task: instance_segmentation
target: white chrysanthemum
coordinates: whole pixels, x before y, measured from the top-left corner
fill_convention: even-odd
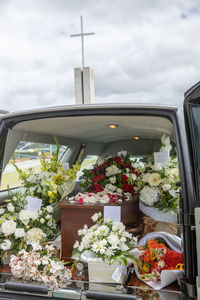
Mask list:
[[[7,239],[6,239],[0,244],[0,248],[4,251],[9,250],[11,247],[11,241]]]
[[[53,207],[50,205],[46,207],[46,209],[48,213],[52,213],[53,211]]]
[[[26,178],[28,179],[26,180],[32,184],[35,184],[37,182],[37,178],[35,174],[34,176],[33,174],[28,177],[30,178]]]
[[[79,246],[79,241],[76,241],[73,246],[73,248],[78,248]]]
[[[27,225],[29,223],[31,216],[29,211],[27,210],[21,210],[19,214],[19,218],[21,222],[25,225]]]
[[[14,234],[16,239],[17,238],[25,237],[25,233],[24,228],[17,228]]]
[[[16,222],[15,222],[12,220],[9,220],[5,221],[2,223],[1,230],[5,236],[11,235],[11,234],[15,233],[16,227]]]
[[[31,229],[27,231],[26,236],[27,242],[30,243],[38,242],[39,241],[46,237],[46,234],[39,228],[34,227],[34,228]]]
[[[13,205],[11,204],[13,203],[8,203],[7,208],[8,211],[13,212],[14,212],[15,209]]]
[[[116,165],[111,165],[110,167],[106,168],[106,176],[108,177],[113,176],[122,172],[121,171]]]
[[[171,189],[171,185],[169,184],[163,184],[162,189],[165,191],[167,191]]]
[[[146,205],[149,206],[153,206],[155,202],[156,203],[159,199],[159,193],[160,193],[158,188],[154,187],[145,186],[141,191],[140,194],[140,201]]]
[[[148,182],[150,186],[157,186],[161,183],[161,179],[160,174],[156,173],[152,173],[148,178]]]
[[[142,178],[143,183],[144,182],[148,182],[148,179],[151,174],[149,173],[145,173]]]

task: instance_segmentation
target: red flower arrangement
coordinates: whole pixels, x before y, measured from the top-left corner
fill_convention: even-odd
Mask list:
[[[115,193],[119,194],[130,193],[134,193],[134,185],[138,175],[138,172],[132,167],[132,163],[130,159],[130,154],[125,151],[121,151],[114,157],[110,157],[104,160],[104,162],[98,165],[95,165],[91,171],[87,169],[83,170],[83,180],[81,185],[87,192],[91,192],[96,193],[101,192],[105,190],[108,193]]]
[[[144,280],[148,280],[159,281],[160,279],[161,274],[162,270],[183,270],[183,262],[184,260],[183,255],[178,252],[173,251],[167,247],[167,245],[163,242],[156,239],[152,239],[148,241],[146,246],[141,247],[142,253],[139,258],[140,265],[139,266],[139,270],[140,274],[142,274],[140,278]]]

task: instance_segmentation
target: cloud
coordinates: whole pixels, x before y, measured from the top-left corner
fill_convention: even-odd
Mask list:
[[[89,0],[82,1],[54,0],[9,0],[0,2],[0,109],[7,109],[11,111],[45,106],[74,104],[74,67],[81,66],[81,47],[80,38],[70,38],[70,34],[80,33],[80,15],[84,16],[84,31],[89,32],[95,32],[94,36],[85,37],[85,63],[93,68],[95,81],[95,96],[96,102],[145,102],[167,103],[171,105],[182,105],[184,91],[199,80],[200,61],[199,56],[200,41],[197,37],[200,24],[200,5],[198,0],[188,1],[140,0],[142,1],[130,0],[93,1]]]

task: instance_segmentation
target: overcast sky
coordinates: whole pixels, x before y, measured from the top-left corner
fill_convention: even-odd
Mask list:
[[[192,85],[200,80],[200,0],[194,0],[82,0],[0,0],[0,109],[6,109],[11,111],[48,106],[74,104],[74,67],[81,67],[81,43],[80,38],[70,38],[70,34],[80,33],[80,15],[83,15],[84,31],[89,32],[95,32],[94,36],[85,37],[85,65],[93,67],[95,84],[95,103],[116,102],[157,103],[175,105],[182,105],[184,92]]]

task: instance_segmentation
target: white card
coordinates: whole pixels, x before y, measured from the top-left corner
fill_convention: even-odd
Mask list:
[[[104,221],[105,223],[107,219],[111,219],[113,222],[118,221],[116,222],[121,222],[121,206],[104,206]]]
[[[154,152],[154,159],[155,163],[160,163],[165,164],[169,163],[170,158],[169,155],[168,151],[164,151],[166,152]]]
[[[69,168],[69,162],[66,162],[62,163],[64,169],[66,172]]]
[[[27,202],[27,210],[31,212],[37,211],[41,209],[42,201],[42,200],[36,197],[27,196],[26,198]]]

